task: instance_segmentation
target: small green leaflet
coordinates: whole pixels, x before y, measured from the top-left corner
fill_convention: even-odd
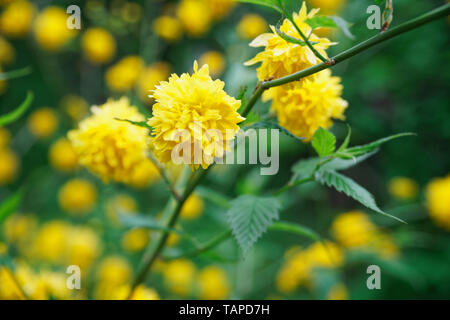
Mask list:
[[[280,204],[276,198],[268,197],[260,197],[252,195],[243,195],[231,201],[231,206],[227,213],[227,220],[238,243],[245,255],[267,229],[274,221],[279,219]]]
[[[0,116],[0,127],[7,125],[19,119],[28,109],[31,105],[32,102],[34,98],[34,96],[33,92],[29,91],[23,103],[18,107],[14,110],[9,113],[2,116]]]
[[[22,191],[18,191],[12,195],[3,202],[0,205],[0,224],[11,214],[17,209],[21,201],[23,196]]]
[[[411,133],[399,133],[401,134],[392,135],[388,137],[383,138],[368,144],[359,146],[352,147],[345,150],[345,152],[349,153],[355,156],[357,156],[365,154],[373,151],[379,147],[383,144],[395,139],[407,136],[413,136],[417,134]]]
[[[278,221],[280,222],[275,222],[271,227],[270,225],[269,230],[273,230],[287,232],[296,234],[310,239],[314,241],[321,241],[321,237],[314,231],[309,228],[295,223]]]
[[[240,2],[246,3],[250,3],[264,6],[269,7],[281,13],[283,13],[283,10],[280,4],[280,0],[237,0]]]
[[[351,25],[347,21],[342,18],[338,16],[331,16],[330,18],[334,21],[338,28],[339,27],[341,29],[344,34],[345,35],[352,40],[355,39],[355,36],[351,33],[350,28]]]
[[[296,177],[302,179],[311,177],[314,173],[317,167],[320,160],[319,158],[311,158],[309,159],[301,160],[295,164],[292,168],[292,170]]]
[[[322,27],[336,28],[338,27],[334,20],[330,17],[326,16],[320,16],[318,15],[311,18],[310,18],[305,21],[310,27],[314,29]]]
[[[351,159],[344,159],[336,158],[327,163],[324,164],[321,168],[321,170],[334,170],[338,171],[342,170],[346,170],[357,165],[362,162],[366,160],[378,152],[378,148],[369,153],[363,155],[359,157],[355,157]]]
[[[404,221],[398,218],[388,214],[382,211],[375,202],[374,198],[368,191],[358,184],[353,180],[332,170],[324,170],[317,173],[317,179],[320,183],[329,187],[332,187],[338,191],[344,193],[348,196],[359,202],[368,208],[373,210],[379,213],[399,221],[405,223]]]
[[[126,119],[115,118],[116,120],[121,121],[128,122],[134,125],[148,129],[151,131],[154,129],[152,127],[148,125],[146,121],[141,121],[139,122]]]
[[[313,147],[316,151],[319,156],[322,157],[330,155],[333,153],[336,147],[336,137],[330,132],[320,127],[321,128],[317,129],[313,137],[312,142],[311,142]]]

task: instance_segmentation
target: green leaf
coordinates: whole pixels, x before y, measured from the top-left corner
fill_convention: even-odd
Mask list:
[[[311,158],[309,159],[301,160],[296,163],[292,168],[293,173],[297,176],[295,177],[302,179],[311,177],[314,173],[315,169],[316,169],[319,162],[319,158]]]
[[[14,110],[9,113],[2,116],[0,116],[0,127],[7,125],[19,119],[27,110],[30,106],[34,98],[34,96],[33,92],[29,91],[24,101],[21,105]]]
[[[330,17],[326,16],[321,16],[317,15],[312,18],[310,18],[304,21],[310,26],[310,27],[314,29],[322,27],[335,28],[339,27],[338,26],[334,20]]]
[[[417,134],[411,133],[401,133],[399,134],[398,134],[383,138],[373,142],[365,145],[352,147],[345,150],[347,152],[352,154],[356,156],[362,155],[373,151],[385,143],[395,139],[407,136],[413,136]]]
[[[347,123],[348,131],[348,132],[346,137],[344,141],[340,147],[338,148],[336,152],[343,152],[348,146],[350,142],[351,134],[351,128]]]
[[[289,222],[285,222],[279,221],[281,222],[275,222],[271,227],[270,225],[269,230],[273,230],[287,232],[296,234],[310,239],[314,241],[321,241],[321,237],[314,231],[307,227],[303,226],[299,224]]]
[[[251,128],[255,129],[262,128],[268,128],[277,129],[288,136],[294,138],[298,140],[302,140],[305,138],[296,136],[285,128],[281,126],[277,123],[272,121],[264,120],[259,122],[251,124],[242,128],[244,130],[251,129]]]
[[[273,222],[279,219],[280,204],[276,198],[268,197],[261,197],[250,195],[243,195],[231,201],[231,206],[227,213],[228,222],[233,233],[244,254],[250,249]]]
[[[230,207],[229,202],[229,198],[226,196],[216,191],[209,188],[202,186],[200,186],[196,188],[196,193],[204,199],[208,200],[217,205],[224,208],[228,208]]]
[[[139,122],[126,119],[114,118],[119,121],[123,121],[128,122],[134,125],[148,129],[151,131],[154,129],[145,121],[141,121]]]
[[[320,157],[330,155],[334,152],[336,145],[336,138],[332,133],[327,130],[320,127],[321,128],[317,129],[313,137],[312,141],[312,145]]]
[[[279,13],[283,13],[283,10],[280,4],[280,0],[238,0],[239,2],[257,4],[263,6],[269,7],[279,12]]]
[[[22,199],[23,195],[21,190],[15,193],[8,198],[3,202],[0,205],[0,224],[10,215],[17,209]]]
[[[8,80],[25,76],[31,73],[32,71],[31,67],[26,67],[24,68],[7,72],[4,72],[0,73],[0,81],[4,80]]]
[[[366,160],[378,152],[378,149],[375,150],[359,157],[354,157],[351,159],[344,159],[336,158],[329,162],[325,164],[321,167],[321,170],[334,170],[338,171],[342,170],[346,170],[357,165],[362,162]]]
[[[335,25],[341,29],[344,34],[345,35],[352,40],[355,39],[354,35],[351,33],[350,28],[351,25],[347,21],[342,18],[338,16],[331,16],[330,18],[334,21]]]
[[[334,187],[337,191],[345,193],[348,196],[359,202],[368,208],[373,210],[376,212],[397,220],[404,223],[404,221],[398,218],[388,214],[382,211],[375,202],[374,198],[368,191],[358,184],[353,180],[341,174],[331,170],[324,170],[317,173],[317,178],[320,183],[329,187]]]
[[[385,3],[385,0],[374,0],[374,3],[378,5],[383,5],[381,4]]]

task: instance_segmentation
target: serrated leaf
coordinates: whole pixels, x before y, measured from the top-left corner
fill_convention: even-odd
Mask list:
[[[242,250],[244,255],[250,249],[273,222],[279,219],[280,204],[276,198],[268,197],[261,197],[250,195],[243,195],[231,201],[231,206],[227,213],[227,220],[238,243]]]
[[[244,130],[251,129],[251,128],[255,129],[262,128],[267,128],[278,129],[283,133],[289,136],[298,140],[302,140],[305,138],[295,136],[294,134],[290,132],[285,128],[281,126],[277,123],[272,121],[264,120],[259,122],[251,124],[242,128]]]
[[[400,133],[402,134],[398,134],[383,138],[368,144],[359,146],[352,147],[345,150],[345,151],[354,155],[354,156],[358,156],[367,153],[371,152],[379,147],[383,144],[395,139],[407,136],[411,136],[416,135],[413,133]]]
[[[19,205],[21,201],[23,196],[22,191],[18,191],[9,197],[4,201],[0,204],[0,224],[10,215],[15,211]]]
[[[332,187],[338,191],[343,193],[350,197],[359,202],[368,208],[376,212],[397,220],[404,223],[404,221],[398,218],[388,214],[384,212],[380,209],[376,203],[374,198],[368,191],[358,184],[353,180],[341,174],[331,170],[322,170],[317,175],[317,179],[320,183],[329,187]]]
[[[292,168],[292,172],[296,175],[296,177],[301,179],[311,177],[313,174],[320,160],[319,158],[311,158],[309,159],[301,160],[296,163]]]
[[[327,130],[320,127],[321,128],[317,129],[313,137],[312,142],[311,142],[313,147],[316,151],[319,156],[321,157],[325,156],[330,155],[333,153],[336,147],[336,138],[332,133]]]
[[[303,226],[299,224],[289,222],[285,222],[279,221],[281,222],[276,222],[271,226],[269,228],[270,230],[274,230],[293,233],[310,239],[314,241],[321,241],[321,237],[314,231],[307,227]]]
[[[339,27],[338,26],[334,20],[331,17],[318,15],[313,17],[306,20],[305,21],[310,27],[314,29],[322,27],[335,28]]]
[[[0,127],[7,125],[19,119],[28,109],[31,105],[32,102],[34,98],[34,96],[33,92],[29,91],[24,101],[21,105],[14,110],[9,113],[2,116],[0,116]]]
[[[357,165],[362,162],[366,160],[378,152],[378,149],[375,150],[359,157],[354,157],[351,159],[343,159],[337,158],[325,164],[321,167],[321,170],[336,170],[334,171],[346,170]]]
[[[347,21],[342,18],[338,16],[331,16],[330,18],[333,20],[337,27],[339,27],[346,36],[351,39],[355,39],[354,35],[351,33],[350,28],[351,25]]]

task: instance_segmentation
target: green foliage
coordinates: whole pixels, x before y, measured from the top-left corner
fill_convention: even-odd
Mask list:
[[[14,110],[9,113],[2,116],[0,116],[0,127],[7,125],[19,119],[28,109],[31,105],[32,102],[34,98],[34,94],[30,91],[31,92],[28,92],[26,97],[23,103],[18,107]]]
[[[116,118],[116,120],[121,121],[129,122],[130,123],[137,126],[148,129],[150,132],[154,129],[145,121],[134,121],[126,119],[122,119]]]
[[[330,132],[329,131],[322,128],[319,128],[315,133],[311,142],[313,147],[319,156],[322,157],[330,155],[333,153],[336,147],[336,137]]]
[[[17,209],[22,199],[23,195],[22,191],[18,191],[12,195],[0,204],[0,224],[10,215]]]
[[[273,230],[287,232],[296,234],[314,241],[321,241],[321,239],[320,235],[316,233],[316,232],[309,228],[296,223],[278,221],[280,222],[275,222],[271,227],[270,225],[269,230]]]
[[[9,80],[17,78],[23,77],[30,74],[32,71],[31,67],[26,67],[24,68],[7,72],[1,72],[0,75],[0,81],[5,80]]]
[[[245,256],[247,252],[274,221],[279,219],[280,204],[276,198],[268,197],[260,197],[252,195],[243,195],[231,201],[231,206],[227,213],[228,222],[233,233]]]
[[[350,23],[349,23],[341,17],[337,16],[331,16],[330,18],[333,20],[337,27],[341,29],[344,34],[344,35],[353,40],[356,37],[351,33],[350,28]]]
[[[353,180],[339,173],[332,170],[323,170],[317,174],[317,179],[320,183],[329,187],[334,187],[337,191],[345,193],[348,196],[359,202],[365,206],[379,213],[395,219],[401,222],[405,222],[398,218],[388,214],[382,211],[375,202],[374,198],[368,191],[358,184]]]
[[[293,173],[299,178],[302,179],[312,177],[319,164],[320,160],[319,158],[311,158],[309,159],[301,160],[295,164],[292,168]]]
[[[346,152],[350,153],[354,156],[362,155],[373,151],[385,143],[386,143],[395,139],[407,136],[413,136],[416,134],[412,133],[401,133],[399,134],[393,135],[380,139],[368,144],[360,146],[357,146],[346,149]]]
[[[313,17],[308,19],[305,21],[310,27],[314,29],[322,27],[336,28],[337,26],[334,20],[331,18],[327,16],[321,16],[317,15]]]

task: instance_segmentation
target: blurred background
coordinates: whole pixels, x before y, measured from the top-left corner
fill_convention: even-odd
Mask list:
[[[212,76],[226,81],[226,92],[236,97],[244,86],[249,86],[249,94],[256,84],[256,69],[242,64],[259,51],[247,45],[251,40],[277,23],[278,14],[262,7],[225,0],[135,1],[50,1],[0,0],[0,72],[19,70],[26,75],[0,82],[0,115],[10,112],[23,101],[30,90],[35,97],[31,107],[19,121],[0,129],[0,204],[20,193],[22,198],[15,212],[0,220],[0,299],[125,299],[144,249],[157,232],[123,223],[118,215],[131,214],[157,220],[170,195],[155,170],[144,170],[132,185],[106,184],[77,165],[77,158],[65,135],[89,114],[90,106],[103,104],[107,98],[126,96],[146,115],[151,114],[152,101],[147,92],[174,73],[191,72],[193,60],[209,64]],[[329,242],[334,258],[332,263],[320,243],[294,235],[269,230],[244,259],[234,239],[228,239],[213,249],[194,258],[160,259],[146,282],[137,289],[135,299],[450,299],[450,162],[449,47],[449,19],[441,19],[375,47],[333,68],[333,73],[341,77],[344,86],[343,97],[349,102],[345,122],[335,122],[332,130],[341,141],[345,138],[348,123],[352,128],[352,144],[363,144],[395,133],[414,132],[417,136],[404,138],[385,145],[377,155],[349,171],[349,175],[373,193],[382,209],[407,221],[406,225],[365,210],[345,196],[315,184],[307,184],[283,195],[284,208],[281,217],[313,229]],[[275,176],[260,176],[258,166],[217,166],[202,186],[184,205],[178,229],[183,232],[171,234],[167,256],[176,256],[192,249],[194,243],[204,243],[226,230],[225,208],[219,204],[242,193],[257,194],[283,186],[290,178],[292,165],[300,159],[315,155],[311,146],[282,135],[280,147],[280,173]],[[323,14],[340,16],[352,23],[353,41],[336,30],[320,30],[322,34],[340,43],[329,50],[331,56],[377,33],[366,28],[366,10],[372,0],[308,0],[308,8],[320,7]],[[394,0],[394,26],[441,5],[446,1],[418,1]],[[66,267],[73,264],[82,268],[82,290],[66,289]],[[366,268],[373,264],[380,266],[382,273],[382,290],[368,290]],[[65,9],[74,3],[81,8],[81,30],[70,30],[65,27],[68,16]],[[258,114],[267,114],[270,105],[260,102],[255,109]]]

